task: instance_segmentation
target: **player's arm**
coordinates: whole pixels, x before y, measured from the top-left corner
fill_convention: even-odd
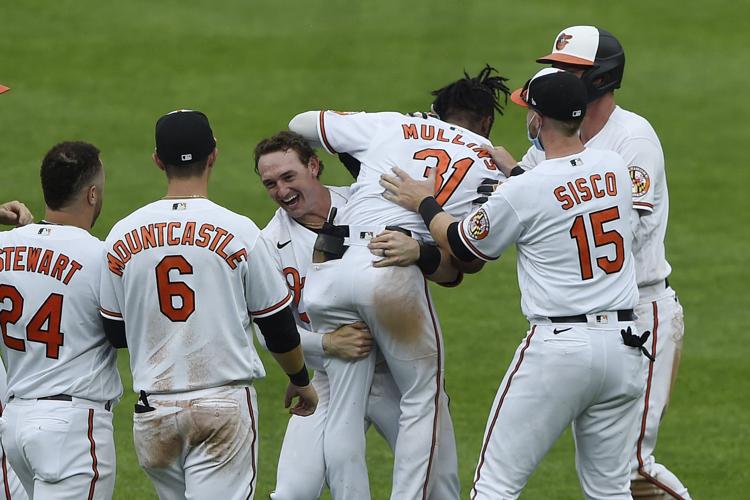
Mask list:
[[[121,306],[123,294],[121,277],[123,269],[113,260],[111,261],[107,258],[107,252],[104,251],[102,257],[103,265],[101,269],[99,288],[99,299],[100,305],[99,310],[105,335],[112,346],[116,348],[128,348],[127,342],[125,324]]]
[[[290,130],[301,135],[312,145],[316,147],[322,146],[328,153],[335,155],[343,153],[347,153],[354,156],[367,150],[380,125],[380,113],[343,113],[320,110],[301,113],[292,118],[288,126]]]
[[[299,400],[295,406],[290,409],[291,413],[303,416],[311,415],[316,410],[318,397],[311,385],[309,376],[300,342],[300,338],[291,308],[287,306],[271,315],[253,318],[265,340],[265,344],[276,361],[288,376],[290,383],[286,391],[284,404],[286,408],[290,407],[294,397],[299,395]]]
[[[623,158],[628,166],[631,183],[633,212],[631,216],[631,228],[634,236],[633,241],[634,253],[659,223],[648,216],[653,212],[656,201],[654,186],[658,183],[664,182],[664,159],[660,145],[652,140],[645,138],[632,138],[622,145],[618,152]]]
[[[300,341],[300,337],[291,307],[292,295],[278,270],[278,264],[275,260],[269,242],[259,234],[254,243],[249,248],[248,257],[243,266],[245,289],[245,300],[250,314],[265,340],[265,345],[290,379],[285,396],[285,407],[289,407],[294,397],[299,396],[298,402],[290,411],[295,414],[303,416],[312,414],[317,406],[318,397],[310,381]],[[252,228],[257,231],[255,224],[248,220]]]
[[[362,321],[350,324],[343,325],[331,332],[322,334],[297,326],[303,351],[309,362],[311,357],[331,356],[349,360],[353,360],[366,357],[372,349],[373,341],[367,326]],[[268,350],[264,337],[258,332],[258,341]]]
[[[457,286],[462,281],[463,273],[462,266],[453,259],[449,253],[434,244],[418,241],[400,231],[386,230],[379,234],[369,242],[368,247],[373,254],[383,258],[373,263],[373,267],[384,267],[395,266],[404,267],[412,265],[417,265],[427,279],[444,286]]]
[[[489,198],[487,202],[464,219],[460,221],[442,209],[433,196],[434,182],[434,169],[426,181],[418,181],[413,179],[401,169],[395,168],[393,176],[385,175],[381,176],[381,184],[386,190],[383,197],[407,209],[420,213],[437,244],[460,262],[473,263],[476,259],[487,260],[494,260],[511,244],[516,241],[522,230],[522,224],[516,212],[505,197],[496,195]],[[502,224],[493,226],[493,237],[489,239],[491,221],[502,221]]]
[[[121,320],[114,320],[102,316],[103,326],[106,337],[112,346],[116,348],[128,348],[125,327],[125,322]]]
[[[27,207],[22,203],[18,201],[10,201],[0,205],[0,224],[20,226],[26,225],[33,222],[33,216]]]

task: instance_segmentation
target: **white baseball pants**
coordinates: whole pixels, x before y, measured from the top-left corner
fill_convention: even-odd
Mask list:
[[[426,499],[430,496],[435,469],[436,456],[442,440],[453,439],[440,436],[440,430],[448,427],[444,420],[451,419],[444,401],[442,336],[426,283],[418,267],[373,268],[372,263],[374,257],[365,246],[351,246],[341,259],[311,265],[307,276],[304,300],[314,331],[330,331],[342,324],[361,320],[367,324],[401,393],[399,427],[394,450],[393,488],[391,496],[393,500]],[[325,367],[330,383],[330,399],[324,434],[324,452],[329,487],[335,500],[368,500],[370,495],[365,456],[365,442],[363,426],[375,362],[375,352],[368,357],[354,362],[326,357]]]
[[[257,470],[258,432],[258,416],[256,394],[252,386],[225,386],[179,393],[149,395],[148,400],[154,411],[134,414],[133,434],[136,453],[140,464],[152,481],[161,500],[252,499],[255,493]]]
[[[325,465],[323,443],[323,436],[328,409],[329,387],[327,374],[322,370],[315,373],[313,384],[319,396],[319,402],[315,414],[308,417],[292,416],[289,421],[282,445],[277,470],[276,489],[270,495],[272,500],[315,500],[319,498],[325,485]],[[397,438],[400,413],[400,393],[387,369],[382,362],[376,366],[367,406],[366,428],[372,423],[393,450]],[[460,487],[457,470],[455,443],[451,419],[442,419],[441,423],[447,428],[441,429],[441,445],[438,451],[430,500],[445,500],[458,499]]]
[[[2,477],[2,485],[0,485],[0,500],[25,500],[28,498],[22,485],[9,463],[4,449],[0,449],[0,474]],[[2,416],[6,404],[7,380],[7,374],[4,365],[0,362],[0,417]]]
[[[657,439],[659,426],[668,406],[672,386],[677,374],[682,348],[684,332],[684,321],[683,310],[673,289],[666,287],[664,283],[640,289],[640,302],[635,310],[637,317],[636,324],[639,332],[652,331],[646,347],[655,357],[655,362],[649,362],[646,389],[638,404],[639,410],[638,435],[631,463],[632,480],[644,480],[671,498],[679,500],[689,500],[690,496],[687,489],[675,475],[662,465],[656,462],[653,454]]]
[[[70,401],[42,400],[13,398],[6,407],[0,425],[0,433],[7,458],[21,482],[29,498],[65,500],[96,499],[112,499],[115,481],[115,452],[111,411],[105,409],[105,403],[76,398]]]
[[[634,323],[596,324],[591,316],[589,323],[560,323],[534,324],[518,348],[499,388],[491,410],[470,496],[472,500],[505,500],[518,498],[529,477],[564,430],[572,423],[576,449],[576,466],[585,499],[630,500],[629,450],[635,436],[638,399],[644,390],[646,359],[638,349],[624,345],[619,331]],[[617,318],[616,313],[607,313],[608,318]]]

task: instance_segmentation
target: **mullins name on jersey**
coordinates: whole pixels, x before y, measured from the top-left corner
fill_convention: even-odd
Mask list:
[[[0,248],[0,272],[20,271],[43,274],[51,277],[67,285],[76,273],[84,267],[80,263],[64,254],[48,249],[38,247],[17,246]]]
[[[448,129],[430,124],[423,124],[419,125],[412,123],[405,123],[401,125],[403,133],[404,140],[412,140],[435,141],[465,146],[476,154],[480,158],[484,158],[485,167],[491,170],[496,170],[496,166],[494,162],[491,158],[490,153],[484,149],[484,145],[469,141],[465,142],[462,134],[454,127],[448,127]],[[416,156],[415,159],[424,159]]]
[[[152,248],[167,246],[193,246],[206,249],[215,253],[232,269],[236,269],[239,262],[247,259],[247,251],[244,247],[231,254],[227,254],[225,249],[235,237],[232,233],[218,226],[206,223],[199,225],[195,221],[173,222],[161,222],[149,224],[130,231],[112,245],[112,252],[107,253],[108,269],[115,274],[121,277],[127,263],[134,255]]]

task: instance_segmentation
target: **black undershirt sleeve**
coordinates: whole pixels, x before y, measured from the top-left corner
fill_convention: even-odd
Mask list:
[[[469,262],[476,260],[477,258],[471,251],[467,249],[463,242],[462,242],[458,232],[459,222],[454,222],[449,225],[447,232],[447,236],[451,251],[456,258],[462,261]]]
[[[347,169],[354,179],[357,179],[361,168],[361,162],[351,155],[347,153],[341,153],[337,156],[341,162]]]
[[[288,306],[270,316],[259,318],[252,319],[258,326],[262,335],[264,336],[268,350],[273,353],[285,353],[290,351],[300,345],[300,338],[291,308]]]
[[[102,320],[106,337],[115,348],[128,348],[125,332],[125,321],[115,320],[102,317]]]

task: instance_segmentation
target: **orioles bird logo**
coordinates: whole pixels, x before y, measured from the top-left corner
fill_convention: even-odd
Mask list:
[[[563,50],[564,47],[568,44],[570,39],[572,39],[572,35],[568,35],[562,32],[556,41],[555,47],[557,51]]]

